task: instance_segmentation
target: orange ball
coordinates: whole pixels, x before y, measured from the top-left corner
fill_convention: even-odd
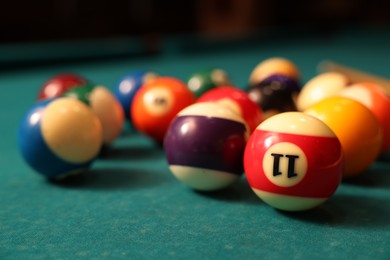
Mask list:
[[[371,82],[363,82],[359,83],[355,83],[344,89],[339,92],[339,95],[351,98],[361,103],[371,110],[376,117],[380,124],[382,128],[383,132],[383,141],[381,149],[381,153],[385,153],[390,147],[390,99],[384,92],[380,86],[375,83]]]
[[[378,156],[382,145],[382,132],[378,121],[370,110],[360,103],[352,99],[343,97],[330,97],[319,102],[305,110],[304,112],[318,118],[328,125],[338,138],[342,146],[345,159],[345,167],[343,176],[346,177],[357,175],[367,169]],[[322,149],[320,146],[318,149]]]
[[[185,83],[173,77],[157,77],[144,84],[135,95],[130,111],[134,126],[136,130],[149,136],[162,145],[167,130],[172,120],[179,111],[195,102],[195,98],[191,91],[187,87]]]

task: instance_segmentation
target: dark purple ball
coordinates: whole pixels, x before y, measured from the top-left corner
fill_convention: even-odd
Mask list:
[[[283,75],[276,74],[268,77],[259,83],[248,88],[247,91],[249,98],[259,106],[265,112],[270,111],[274,111],[278,113],[283,112],[292,111],[296,111],[295,98],[299,93],[301,89],[299,83],[295,80],[287,76]]]
[[[212,115],[208,116],[196,114],[197,109],[191,111],[192,107],[204,109],[210,109],[211,114],[216,109],[224,109],[233,114],[235,113],[225,107],[212,103],[206,102],[195,104],[188,109],[189,113],[183,115],[179,115],[172,121],[165,137],[164,148],[168,163],[173,174],[180,180],[193,188],[200,190],[213,190],[221,188],[228,185],[232,181],[239,178],[243,173],[243,155],[248,135],[248,130],[242,118],[238,121],[227,118],[216,117]]]

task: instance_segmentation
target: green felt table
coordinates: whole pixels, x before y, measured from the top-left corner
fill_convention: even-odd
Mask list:
[[[113,145],[111,151],[96,161],[88,174],[62,183],[51,183],[28,167],[20,156],[17,146],[17,128],[25,112],[33,104],[40,86],[49,77],[60,72],[75,72],[112,89],[121,75],[128,71],[143,68],[185,80],[193,71],[213,66],[225,68],[237,86],[244,87],[251,71],[258,62],[268,57],[281,56],[293,60],[301,70],[303,83],[316,75],[318,63],[326,58],[382,76],[390,76],[390,30],[341,30],[332,34],[316,35],[258,37],[250,43],[217,45],[213,42],[207,45],[205,41],[166,40],[161,52],[154,55],[130,55],[117,59],[97,58],[90,61],[40,64],[35,45],[27,56],[30,66],[7,68],[10,57],[1,61],[3,69],[0,73],[0,115],[1,123],[0,154],[0,259],[44,259],[111,258],[138,259],[148,258],[211,259],[390,259],[390,162],[385,160],[377,161],[362,175],[342,183],[333,197],[318,208],[302,213],[285,213],[274,209],[262,202],[251,190],[244,177],[227,189],[211,193],[195,192],[177,181],[170,172],[162,149],[146,137],[127,130]],[[55,45],[46,52],[55,55]],[[90,43],[82,48],[94,49],[94,44]],[[28,53],[29,46],[25,45],[22,54]],[[16,61],[23,61],[23,57],[17,56]],[[40,55],[47,53],[41,48]],[[78,48],[75,53],[83,55]],[[42,48],[50,48],[49,43]]]

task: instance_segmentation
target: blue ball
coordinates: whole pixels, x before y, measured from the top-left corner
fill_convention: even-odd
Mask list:
[[[18,142],[19,150],[26,163],[37,172],[50,179],[57,178],[88,169],[98,154],[102,141],[102,129],[100,123],[97,118],[88,107],[79,101],[68,98],[61,98],[57,99],[50,99],[36,103],[25,115],[18,129]],[[76,149],[85,144],[89,144],[93,146],[85,148],[86,156],[78,157]],[[76,135],[85,135],[85,131],[92,130],[91,135],[85,143],[79,140],[85,137],[73,138]],[[65,115],[58,114],[57,120],[52,120],[52,118],[57,116],[58,107],[63,108]],[[81,113],[79,117],[75,112],[71,112],[81,108]],[[61,124],[61,119],[66,126],[65,129],[58,131],[59,128],[64,128]],[[77,123],[82,118],[87,119],[83,122]],[[87,125],[86,129],[80,129]],[[51,113],[46,113],[49,109]],[[43,122],[45,125],[43,131]],[[75,115],[75,119],[71,119]]]
[[[142,70],[135,71],[129,72],[122,77],[119,81],[113,92],[116,97],[121,105],[127,120],[132,123],[130,110],[134,97],[136,93],[141,87],[144,83],[153,78],[158,76],[154,73],[149,71]]]

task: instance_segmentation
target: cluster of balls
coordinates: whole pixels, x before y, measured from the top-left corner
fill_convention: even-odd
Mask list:
[[[124,114],[120,104],[110,90],[102,86],[95,85],[79,75],[71,74],[58,74],[47,80],[40,89],[37,100],[25,115],[19,127],[18,138],[19,149],[26,162],[36,171],[49,179],[61,179],[67,176],[87,171],[99,154],[102,148],[109,145],[121,134],[124,122]]]
[[[52,87],[43,87],[43,101],[37,103],[26,116],[20,128],[20,148],[25,159],[34,169],[50,178],[86,169],[96,157],[103,144],[110,144],[122,131],[124,118],[137,131],[149,137],[163,147],[170,170],[177,179],[195,190],[210,191],[225,188],[241,178],[244,173],[252,189],[264,202],[278,209],[290,211],[306,210],[320,205],[333,195],[343,178],[354,176],[364,172],[381,153],[385,153],[390,147],[390,101],[379,85],[370,82],[352,83],[345,75],[333,72],[320,74],[302,86],[298,67],[292,62],[283,58],[270,58],[259,63],[251,73],[248,86],[244,88],[235,87],[223,69],[215,68],[197,72],[190,76],[186,83],[175,77],[161,76],[149,71],[137,71],[126,74],[119,81],[112,95],[106,89],[79,82],[77,87],[61,89],[60,94]]]
[[[233,86],[226,72],[218,67],[197,72],[190,76],[186,83],[176,78],[159,76],[155,73],[143,72],[131,73],[122,79],[115,93],[123,108],[130,123],[135,130],[150,137],[164,148],[171,171],[177,178],[197,190],[213,190],[222,188],[227,186],[239,178],[243,172],[243,154],[250,132],[254,130],[262,120],[261,108],[253,102],[245,91]]]
[[[323,73],[313,78],[302,86],[300,82],[300,75],[296,65],[285,58],[271,58],[260,63],[253,71],[246,89],[237,88],[230,82],[226,73],[221,69],[214,69],[194,74],[185,85],[182,81],[182,92],[190,90],[195,98],[190,98],[191,95],[169,95],[167,90],[162,91],[163,82],[144,85],[136,94],[135,102],[144,104],[146,100],[154,100],[153,108],[148,108],[148,113],[156,116],[152,121],[144,122],[133,103],[131,111],[135,128],[152,136],[163,145],[170,170],[177,179],[195,190],[210,191],[226,187],[240,178],[244,172],[251,187],[258,196],[268,204],[278,209],[290,211],[306,210],[320,205],[332,196],[343,179],[360,174],[365,171],[380,154],[386,152],[390,146],[390,101],[380,86],[370,82],[353,83],[342,73]],[[167,119],[160,109],[154,109],[156,104],[165,106],[163,110],[173,112]],[[181,109],[175,105],[178,100],[187,104]],[[166,107],[176,107],[175,112]],[[136,98],[140,95],[144,97],[140,100]]]
[[[265,119],[252,134],[245,149],[244,160],[245,174],[252,189],[264,202],[278,209],[290,211],[306,210],[320,205],[334,194],[342,179],[352,177],[362,173],[382,154],[390,149],[390,100],[381,86],[371,82],[352,82],[346,75],[336,72],[326,72],[318,75],[311,79],[300,89],[290,84],[290,91],[276,93],[284,84],[280,82],[272,82],[277,77],[285,77],[299,82],[299,72],[295,64],[286,59],[274,58],[261,62],[253,71],[250,77],[250,87],[248,92],[252,100],[256,101],[266,111],[270,111]]]

